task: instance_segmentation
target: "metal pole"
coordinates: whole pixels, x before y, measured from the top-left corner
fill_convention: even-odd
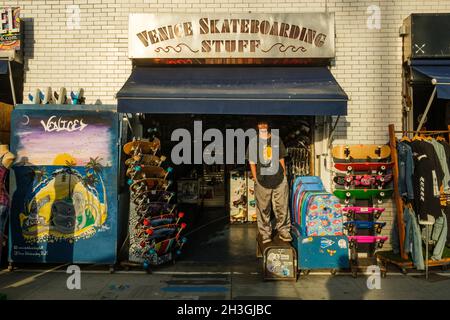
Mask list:
[[[10,81],[12,96],[13,100],[13,104],[15,107],[17,103],[16,99],[14,83],[12,70],[11,66],[11,62],[9,59],[8,61],[9,77]]]
[[[429,229],[430,225],[428,223],[426,226],[426,233],[427,231],[426,238],[426,254],[425,267],[426,279],[428,279],[428,255],[429,239]]]
[[[422,127],[428,112],[430,108],[436,94],[437,89],[435,85],[432,94],[428,102],[428,104],[423,115],[422,116],[421,120],[418,127],[416,131],[420,131],[420,130]],[[434,82],[436,81],[433,78]]]

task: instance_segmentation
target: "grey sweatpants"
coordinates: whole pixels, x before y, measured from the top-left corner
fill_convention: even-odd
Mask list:
[[[291,228],[288,205],[288,199],[289,193],[287,179],[285,176],[282,183],[274,189],[269,189],[262,186],[257,182],[255,182],[255,198],[256,202],[257,224],[260,235],[264,238],[270,237],[272,233],[272,227],[270,219],[272,208],[274,212],[276,221],[275,229],[279,232],[290,232],[290,226]]]

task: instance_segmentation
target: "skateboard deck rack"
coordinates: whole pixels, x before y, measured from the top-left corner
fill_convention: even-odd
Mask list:
[[[389,186],[394,177],[387,171],[393,169],[395,163],[391,162],[392,151],[390,145],[356,145],[352,146],[346,145],[333,147],[332,154],[335,168],[343,172],[337,174],[333,180],[336,187],[333,193],[344,202],[348,210],[343,210],[347,217],[345,225],[349,238],[351,276],[356,277],[359,272],[368,272],[368,266],[379,265],[382,278],[387,275],[385,265],[377,262],[374,252],[382,247],[387,238],[379,236],[386,223],[378,220],[385,208],[378,208],[373,205],[375,201],[381,204],[383,200],[392,196],[393,191]],[[369,187],[359,187],[352,181],[360,175],[365,175],[373,179],[389,177],[388,181],[378,184],[375,189],[372,182]],[[368,258],[361,258],[358,249],[362,246],[369,246],[367,252]],[[345,179],[344,188],[338,186],[343,184],[340,180]]]

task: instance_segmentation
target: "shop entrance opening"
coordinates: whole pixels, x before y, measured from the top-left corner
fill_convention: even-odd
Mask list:
[[[300,174],[309,175],[313,167],[312,154],[314,116],[256,116],[208,115],[144,114],[139,118],[144,136],[156,135],[161,141],[161,155],[168,157],[162,167],[172,167],[170,179],[172,183],[170,190],[174,190],[178,210],[184,212],[187,226],[184,233],[188,240],[177,265],[215,266],[219,269],[226,266],[230,267],[249,268],[254,271],[260,267],[255,256],[257,231],[254,192],[251,182],[250,170],[248,164],[208,164],[195,162],[193,153],[191,163],[175,164],[171,158],[172,149],[180,142],[171,140],[172,134],[177,129],[188,130],[194,138],[194,123],[201,120],[203,132],[209,129],[217,129],[225,135],[226,129],[241,129],[245,131],[250,128],[255,129],[258,119],[269,120],[272,129],[279,129],[280,136],[289,153],[287,161],[288,174]],[[230,153],[235,154],[236,150],[225,149],[223,159],[228,158]],[[204,140],[200,152],[211,142]],[[194,154],[196,140],[192,139],[192,149]]]

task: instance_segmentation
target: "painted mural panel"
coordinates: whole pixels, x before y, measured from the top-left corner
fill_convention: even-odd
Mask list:
[[[110,263],[115,262],[117,231],[117,116],[110,112],[62,111],[48,110],[15,110],[12,119],[12,148],[18,157],[13,168],[15,177],[11,213],[11,230],[10,257],[12,261],[51,262],[99,262]]]

